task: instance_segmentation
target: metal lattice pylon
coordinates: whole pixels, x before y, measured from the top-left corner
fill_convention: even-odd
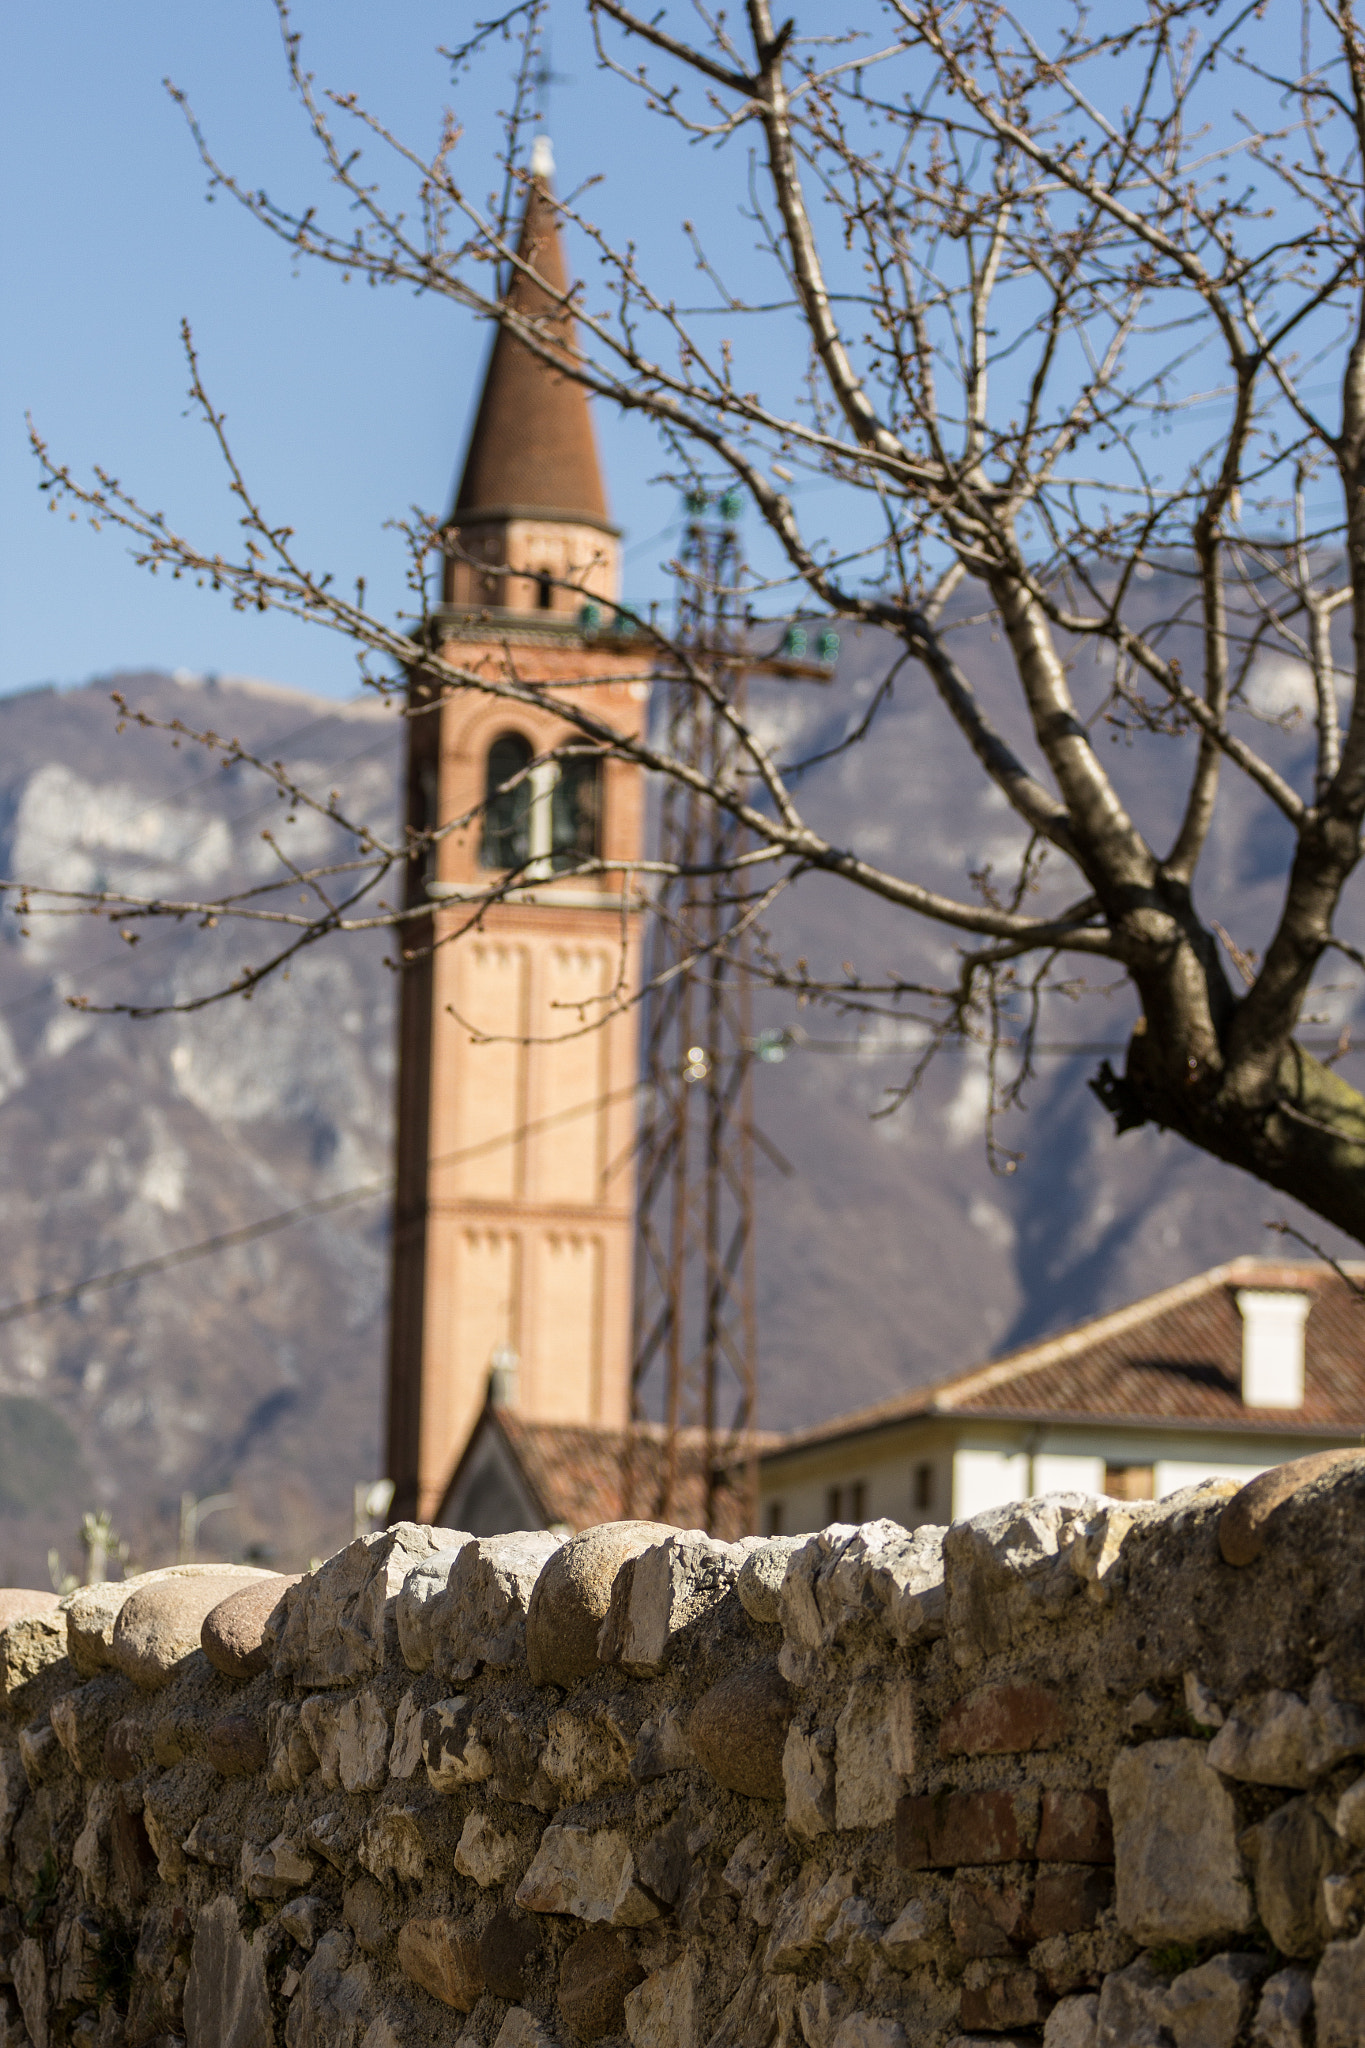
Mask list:
[[[755,1316],[751,993],[747,937],[734,933],[744,891],[735,874],[723,871],[744,849],[744,830],[724,807],[670,779],[661,794],[659,860],[681,872],[663,880],[656,895],[647,950],[642,1062],[645,1091],[638,1165],[638,1210],[632,1332],[632,1414],[623,1479],[624,1512],[670,1521],[697,1510],[685,1468],[701,1458],[703,1526],[731,1537],[753,1527],[756,1508],[757,1341]],[[716,782],[743,789],[747,767],[725,712],[744,709],[744,635],[738,595],[741,567],[734,520],[739,500],[727,493],[714,508],[700,495],[690,498],[678,578],[676,634],[695,678],[667,677],[666,749]]]

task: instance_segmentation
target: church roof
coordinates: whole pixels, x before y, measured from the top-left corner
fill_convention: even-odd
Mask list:
[[[583,386],[551,368],[506,326],[497,328],[451,519],[468,523],[476,517],[545,517],[609,527],[608,510],[587,393]],[[504,303],[527,319],[537,321],[548,340],[561,347],[573,346],[574,322],[554,296],[569,289],[558,223],[545,177],[537,175],[530,181],[517,249],[518,258],[545,282],[533,282],[521,268],[515,269]]]
[[[623,1465],[629,1454],[635,1475],[634,1515],[655,1520],[653,1503],[662,1468],[664,1436],[658,1425],[641,1424],[631,1439],[622,1429],[600,1425],[553,1423],[535,1420],[490,1403],[485,1409],[447,1489],[439,1515],[446,1526],[466,1512],[460,1483],[466,1471],[482,1461],[489,1433],[495,1433],[514,1468],[520,1496],[510,1526],[523,1526],[526,1515],[541,1526],[565,1527],[575,1531],[621,1518],[623,1510]],[[673,1521],[681,1528],[701,1527],[705,1511],[705,1434],[701,1429],[681,1429],[677,1449],[677,1496]],[[734,1494],[721,1489],[719,1535],[729,1540],[743,1534],[742,1506]],[[774,1433],[754,1432],[752,1446],[760,1452],[781,1442]]]

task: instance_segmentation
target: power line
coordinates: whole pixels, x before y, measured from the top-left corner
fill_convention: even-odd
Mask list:
[[[87,1293],[100,1292],[174,1267],[210,1253],[240,1245],[279,1230],[304,1217],[323,1214],[392,1188],[392,1175],[380,1180],[303,1204],[292,1209],[186,1247],[101,1275],[96,1275],[65,1288],[56,1289],[0,1309],[0,1325],[49,1308],[70,1304]]]
[[[393,1190],[395,1177],[388,1174],[331,1195],[315,1198],[270,1216],[166,1253],[0,1307],[0,1326],[53,1308],[70,1305],[89,1293],[100,1293],[272,1235],[300,1221],[322,1216]],[[430,1159],[431,1168],[447,1167],[483,1156],[550,1128],[605,1109],[652,1086],[647,1077],[620,1089],[537,1119],[529,1120],[479,1143]],[[906,1047],[869,1045],[861,1040],[790,1040],[782,1050],[885,1056],[904,1054]],[[1127,1050],[1124,1041],[1050,1043],[1033,1049],[1064,1056],[1086,1056]],[[1305,1048],[1334,1049],[1339,1040],[1304,1041]]]
[[[812,1052],[869,1058],[901,1058],[921,1050],[922,1040],[893,1041],[873,1038],[820,1040],[805,1037],[785,1038],[780,1033],[760,1034],[754,1046],[763,1064],[779,1064],[791,1052]],[[1076,1057],[1123,1054],[1130,1048],[1128,1039],[1105,1041],[1041,1041],[1029,1048],[1031,1056]],[[1336,1052],[1340,1046],[1340,1037],[1302,1037],[1293,1042],[1308,1052]],[[979,1046],[979,1041],[958,1037],[945,1040],[940,1052],[965,1052]],[[1365,1050],[1365,1046],[1348,1045],[1345,1057]],[[1020,1049],[1002,1041],[1003,1050]]]
[[[271,1216],[181,1248],[14,1303],[0,1309],[0,1325],[58,1306],[69,1305],[88,1293],[103,1292],[217,1252],[252,1242],[307,1218],[328,1214],[351,1204],[393,1191],[394,1177],[390,1174],[329,1196],[316,1198]],[[642,1084],[637,1084],[522,1124],[509,1131],[431,1160],[432,1167],[453,1165],[492,1152],[542,1130],[603,1109],[635,1093]]]

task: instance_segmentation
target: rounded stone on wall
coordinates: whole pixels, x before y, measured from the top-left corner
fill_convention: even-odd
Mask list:
[[[741,1603],[751,1618],[763,1625],[780,1627],[782,1616],[780,1596],[782,1583],[790,1560],[808,1539],[802,1536],[773,1537],[750,1550],[740,1571],[737,1588]]]
[[[721,1680],[704,1694],[693,1709],[687,1725],[687,1738],[699,1763],[721,1786],[744,1796],[776,1800],[784,1798],[783,1753],[794,1704],[792,1692],[773,1659],[764,1659]]]
[[[532,1683],[565,1685],[598,1673],[597,1636],[609,1610],[613,1583],[621,1564],[679,1532],[671,1526],[642,1521],[624,1521],[592,1527],[567,1541],[548,1559],[535,1584],[528,1611],[526,1641]]]
[[[230,1565],[200,1576],[172,1576],[142,1587],[136,1584],[119,1607],[112,1631],[112,1658],[115,1666],[145,1690],[157,1690],[166,1684],[181,1661],[200,1649],[201,1628],[208,1613],[231,1593],[239,1590],[248,1572],[252,1579],[276,1576]]]
[[[1220,1551],[1225,1562],[1241,1568],[1255,1561],[1266,1544],[1269,1523],[1276,1510],[1313,1482],[1352,1467],[1365,1466],[1365,1451],[1340,1447],[1276,1465],[1245,1484],[1232,1497],[1220,1513],[1218,1531]]]
[[[618,2036],[625,2032],[625,1998],[645,1975],[627,1951],[619,1936],[607,1928],[591,1928],[577,1937],[564,1952],[559,1970],[558,2007],[571,2031],[583,2042],[594,2042],[606,2036]]]
[[[104,1581],[80,1589],[66,1602],[67,1653],[81,1678],[90,1678],[105,1670],[119,1667],[114,1650],[114,1632],[123,1607],[133,1595],[170,1580],[231,1579],[232,1587],[224,1585],[216,1599],[246,1582],[278,1576],[258,1568],[220,1563],[197,1563],[159,1568],[122,1581]]]
[[[298,1583],[298,1576],[273,1575],[241,1586],[212,1608],[201,1625],[200,1643],[211,1664],[225,1677],[244,1680],[257,1676],[266,1669],[271,1658],[263,1634],[267,1621],[287,1588]]]
[[[80,1589],[69,1601],[66,1614],[67,1653],[81,1679],[92,1678],[112,1666],[112,1631],[120,1609],[133,1590],[135,1582],[103,1582]]]
[[[54,1592],[17,1588],[2,1588],[0,1592],[0,1628],[7,1626],[12,1620],[50,1612],[59,1605],[59,1598]]]

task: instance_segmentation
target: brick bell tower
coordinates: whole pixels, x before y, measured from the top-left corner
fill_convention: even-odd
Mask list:
[[[419,832],[487,805],[472,825],[442,841],[436,858],[410,862],[407,903],[425,913],[408,932],[417,958],[401,978],[397,1170],[388,1373],[387,1470],[395,1485],[392,1518],[433,1519],[459,1456],[489,1394],[531,1420],[624,1426],[628,1413],[637,1026],[633,1012],[608,1015],[612,991],[638,983],[638,913],[627,908],[623,879],[574,876],[582,857],[635,858],[642,843],[640,771],[618,761],[538,759],[574,732],[552,709],[500,701],[456,681],[446,690],[421,679],[409,689],[407,822]],[[433,635],[444,658],[462,669],[552,684],[556,700],[589,706],[619,731],[638,734],[645,719],[644,649],[618,626],[619,532],[610,522],[587,395],[500,327],[494,340],[450,524],[453,543]],[[506,302],[568,338],[572,327],[554,296],[567,288],[558,224],[549,197],[549,145],[537,141],[517,253],[543,284],[515,271]],[[471,926],[470,902],[510,869],[525,879]],[[492,794],[529,765],[516,791]]]

